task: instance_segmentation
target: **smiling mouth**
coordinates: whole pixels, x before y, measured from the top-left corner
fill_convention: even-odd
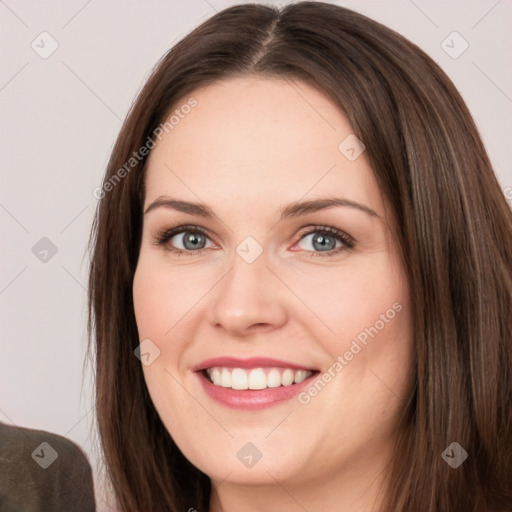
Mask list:
[[[303,369],[295,369],[279,367],[262,367],[250,369],[246,368],[227,367],[215,366],[200,371],[204,377],[215,386],[237,390],[261,390],[269,388],[288,387],[301,382],[319,372]]]

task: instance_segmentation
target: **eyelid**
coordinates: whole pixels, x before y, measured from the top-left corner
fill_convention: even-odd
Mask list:
[[[331,234],[338,237],[342,239],[348,243],[355,245],[356,241],[355,238],[350,235],[343,230],[342,230],[333,226],[326,225],[312,224],[300,229],[298,233],[300,236],[299,241],[305,236],[316,232],[327,233]]]
[[[196,232],[202,234],[208,238],[208,239],[212,240],[212,237],[209,231],[206,229],[196,225],[182,225],[172,228],[164,228],[156,232],[154,236],[154,241],[155,245],[165,246],[170,239],[177,235],[188,231],[191,232]],[[188,251],[182,251],[192,253],[203,250],[205,249],[200,249],[195,251],[192,250]],[[180,249],[176,249],[176,251],[180,251]]]
[[[309,225],[299,231],[299,239],[295,242],[293,246],[297,245],[307,236],[317,233],[326,234],[331,236],[341,243],[340,247],[324,251],[305,250],[305,249],[293,252],[298,252],[307,253],[308,257],[323,257],[330,258],[335,257],[346,251],[355,248],[356,242],[354,238],[344,231],[333,226],[323,225]]]

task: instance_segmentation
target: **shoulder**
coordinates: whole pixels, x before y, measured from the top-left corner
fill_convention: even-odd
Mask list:
[[[21,510],[34,511],[44,510],[47,503],[60,503],[59,499],[76,504],[92,502],[92,506],[74,510],[94,510],[92,471],[86,456],[76,443],[60,435],[41,430],[17,427],[0,423],[0,496],[7,496],[8,503],[18,506],[22,506]]]
[[[87,458],[79,446],[69,439],[57,434],[46,431],[12,426],[0,423],[0,458],[3,464],[9,461],[14,464],[20,464],[27,466],[27,462],[38,463],[39,467],[52,465],[58,461],[56,468],[70,470],[67,466],[78,467],[90,467]],[[32,466],[37,469],[37,465]]]

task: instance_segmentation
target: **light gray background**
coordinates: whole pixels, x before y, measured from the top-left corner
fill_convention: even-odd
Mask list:
[[[67,436],[83,447],[95,468],[98,460],[92,413],[93,388],[90,368],[82,379],[85,349],[86,295],[88,260],[86,245],[96,203],[92,193],[100,185],[109,154],[130,104],[155,63],[174,43],[216,11],[241,2],[216,0],[118,1],[28,1],[0,0],[1,56],[0,85],[1,174],[0,213],[1,260],[0,275],[1,352],[0,361],[0,421],[54,432]],[[334,3],[354,9],[398,31],[424,49],[450,76],[471,109],[508,199],[512,198],[511,146],[512,104],[512,0],[448,1],[404,0],[400,1],[347,1]],[[59,251],[44,263],[32,253],[32,248],[42,237],[48,237]],[[452,53],[462,48],[463,41],[457,36],[446,39],[455,30],[470,46],[458,59],[447,54],[441,44],[452,46]],[[44,59],[31,46],[47,51],[52,43],[45,31],[59,44],[56,52]],[[108,510],[100,497],[97,510]]]

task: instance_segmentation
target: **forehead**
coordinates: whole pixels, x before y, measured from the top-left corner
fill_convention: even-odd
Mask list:
[[[195,91],[175,105],[173,127],[158,140],[149,157],[146,180],[146,203],[163,194],[179,195],[185,199],[195,200],[199,197],[207,203],[223,202],[228,198],[238,198],[240,206],[265,201],[272,202],[272,210],[278,203],[297,200],[307,194],[309,199],[319,196],[342,194],[356,200],[376,203],[380,201],[378,187],[364,153],[352,162],[338,148],[352,133],[352,128],[343,113],[326,97],[314,88],[304,82],[251,76],[224,80]],[[198,103],[192,108],[182,108],[191,98]]]

